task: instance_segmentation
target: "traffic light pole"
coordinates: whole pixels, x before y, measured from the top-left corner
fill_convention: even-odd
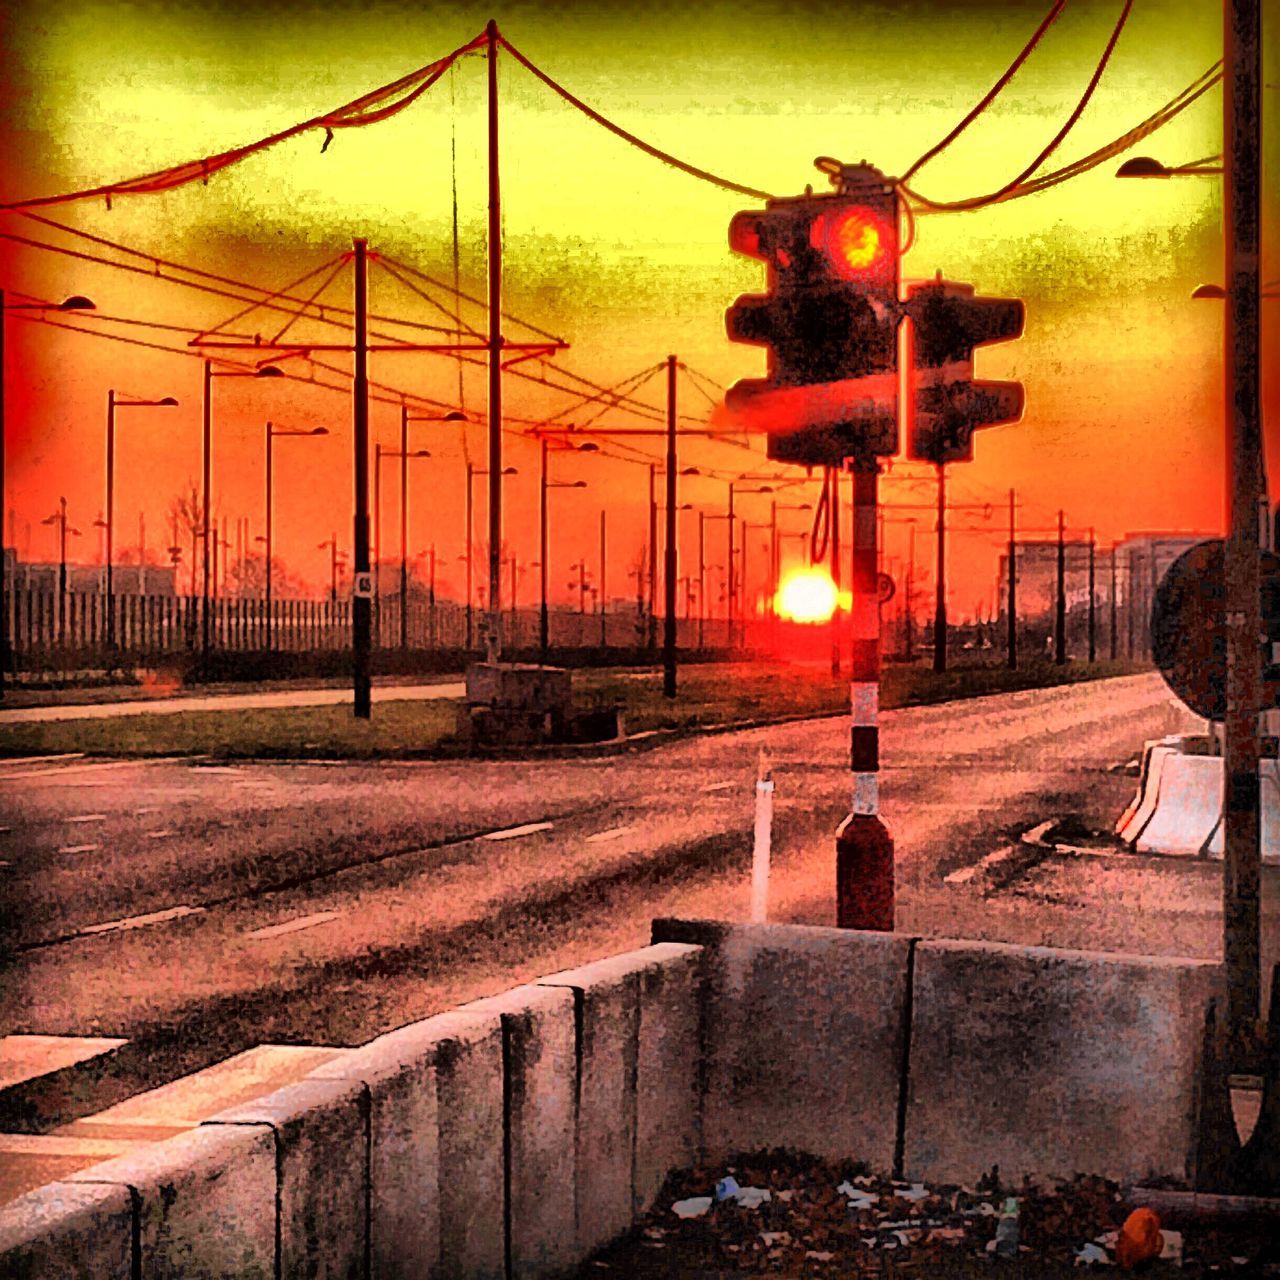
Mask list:
[[[1007,590],[1008,635],[1007,644],[1007,665],[1010,670],[1016,670],[1018,663],[1017,640],[1017,565],[1015,507],[1015,490],[1009,489],[1009,536],[1007,566],[1008,577]]]
[[[362,238],[354,238],[354,310],[353,395],[354,405],[353,418],[355,506],[353,528],[353,570],[355,574],[368,574],[370,569],[369,514],[367,328],[367,241]],[[371,718],[371,663],[372,601],[368,596],[355,594],[352,601],[353,653],[353,716],[367,720]]]
[[[1226,0],[1224,25],[1225,325],[1225,418],[1228,446],[1229,532],[1225,549],[1227,676],[1223,726],[1224,790],[1223,950],[1227,977],[1229,1025],[1236,1062],[1241,1065],[1255,1047],[1260,1003],[1260,929],[1259,714],[1261,703],[1261,623],[1258,511],[1262,455],[1259,376],[1260,116],[1261,17],[1259,0]]]
[[[838,927],[892,931],[894,926],[894,846],[888,830],[878,813],[878,707],[880,664],[879,608],[877,588],[877,486],[879,466],[875,459],[854,459],[850,696],[851,718],[850,766],[852,775],[852,805],[836,836],[837,920]]]
[[[936,673],[945,672],[947,664],[947,629],[945,553],[946,501],[946,464],[938,463],[937,469],[936,556],[935,611],[933,668]]]

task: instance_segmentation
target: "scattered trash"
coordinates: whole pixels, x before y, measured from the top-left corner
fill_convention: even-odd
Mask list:
[[[768,1249],[777,1246],[790,1244],[792,1240],[790,1233],[785,1231],[771,1232],[759,1232],[759,1238]]]
[[[1160,1260],[1170,1262],[1178,1266],[1182,1266],[1183,1250],[1183,1238],[1182,1233],[1163,1229],[1162,1233],[1164,1241],[1163,1248],[1160,1254]]]
[[[898,1198],[912,1202],[916,1202],[927,1198],[930,1194],[923,1184],[916,1183],[904,1188],[902,1184],[895,1183],[893,1194]]]
[[[1076,1265],[1111,1265],[1111,1260],[1106,1250],[1097,1244],[1090,1242],[1081,1247],[1076,1253],[1075,1258]]]
[[[693,1197],[673,1203],[672,1210],[680,1219],[687,1219],[700,1217],[708,1212],[712,1203],[712,1197]]]
[[[1138,1208],[1127,1217],[1120,1230],[1115,1249],[1117,1263],[1125,1270],[1132,1270],[1137,1264],[1160,1257],[1164,1244],[1158,1216],[1150,1208]]]
[[[1020,1236],[1019,1229],[1019,1203],[1017,1199],[1010,1197],[1005,1202],[1003,1210],[998,1220],[994,1249],[995,1254],[1000,1257],[1016,1257],[1019,1251]]]
[[[716,1185],[714,1195],[717,1202],[725,1200],[735,1196],[739,1190],[739,1185],[734,1177],[730,1175],[719,1180]]]
[[[739,1207],[746,1209],[754,1209],[771,1200],[771,1192],[767,1189],[752,1186],[738,1189],[732,1197]]]

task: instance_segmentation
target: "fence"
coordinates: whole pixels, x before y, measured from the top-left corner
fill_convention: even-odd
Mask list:
[[[120,664],[177,659],[203,650],[202,599],[190,596],[117,595],[113,598],[110,624],[104,594],[20,589],[8,591],[8,624],[13,670],[23,672],[97,668],[111,659]],[[212,599],[208,617],[210,650],[238,653],[307,653],[344,651],[352,645],[352,601],[273,599],[269,611],[264,599]],[[469,621],[466,608],[455,601],[410,602],[404,617],[398,597],[374,601],[373,638],[375,649],[420,651],[477,649],[482,646],[485,611],[476,607]],[[647,647],[650,620],[632,607],[602,614],[556,609],[548,613],[548,645],[554,649],[633,649]],[[502,611],[504,647],[510,651],[530,651],[540,646],[540,614],[536,607]],[[682,649],[724,647],[728,641],[725,619],[679,619],[677,642]],[[660,618],[654,630],[658,646],[663,641]]]

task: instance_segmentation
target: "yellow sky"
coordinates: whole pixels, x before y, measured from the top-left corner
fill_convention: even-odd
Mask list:
[[[988,502],[1017,487],[1028,527],[1047,526],[1062,506],[1073,529],[1095,527],[1105,541],[1137,528],[1216,527],[1222,518],[1220,304],[1189,300],[1196,283],[1221,277],[1219,180],[1116,182],[1113,162],[1047,193],[969,214],[923,217],[904,277],[943,275],[1027,301],[1025,338],[978,356],[982,376],[1023,380],[1028,404],[1023,423],[979,436],[974,464],[953,470],[956,497]],[[1048,5],[950,3],[814,5],[752,3],[628,9],[523,3],[492,13],[526,55],[608,117],[690,163],[782,195],[825,184],[811,160],[824,153],[901,172],[981,96],[1033,30]],[[2,120],[12,160],[1,189],[7,199],[97,185],[245,142],[337,105],[463,44],[492,14],[476,5],[138,5],[56,1],[6,11],[6,70],[14,87]],[[507,307],[572,344],[556,363],[610,384],[673,353],[723,384],[761,373],[761,353],[726,342],[722,313],[737,294],[760,287],[760,267],[727,251],[728,218],[753,202],[666,168],[585,120],[506,57],[500,74]],[[438,277],[451,271],[451,148],[455,146],[463,287],[484,293],[484,61],[472,56],[408,111],[376,127],[341,131],[323,154],[315,132],[178,192],[51,209],[71,225],[205,269],[276,288],[349,248],[351,236]],[[122,438],[116,521],[131,535],[140,509],[158,537],[170,499],[199,468],[199,362],[34,328],[9,319],[9,503],[36,559],[51,554],[50,532],[37,524],[63,493],[86,530],[102,504],[102,423],[106,388],[182,399],[172,415],[137,413]],[[227,382],[216,389],[220,509],[261,526],[261,422],[327,423],[333,436],[282,458],[280,552],[306,580],[324,582],[329,534],[349,542],[350,403],[299,385]],[[1121,6],[1076,0],[992,111],[912,183],[931,197],[962,197],[998,187],[1050,138],[1082,89]],[[1138,2],[1096,97],[1051,165],[1073,159],[1135,124],[1199,75],[1219,54],[1219,20],[1210,4]],[[105,313],[209,327],[236,305],[99,266],[5,245],[0,284],[46,298],[87,292]],[[591,489],[557,496],[558,557],[594,556],[598,508],[607,505],[621,573],[644,537],[647,480],[642,467],[596,458],[575,460]],[[451,562],[461,550],[463,445],[455,429],[424,428],[414,443],[435,454],[416,509],[413,540]],[[1179,163],[1219,150],[1221,97],[1216,90],[1137,150]],[[512,441],[507,532],[520,559],[535,559],[536,451]],[[423,356],[375,357],[372,376],[452,403],[457,397],[453,361]],[[954,544],[963,602],[992,579],[994,536]],[[762,453],[690,441],[687,459],[724,475],[767,468]],[[567,399],[509,379],[510,412],[536,418],[558,411]],[[374,309],[427,316],[419,302],[374,272]],[[923,470],[896,463],[883,490],[888,501],[919,502],[928,488],[899,483]],[[723,509],[725,483],[699,478],[680,495],[709,511]],[[375,439],[394,443],[396,410],[374,407]],[[483,411],[484,378],[478,369],[466,379],[467,408]],[[686,386],[682,407],[701,414],[707,402]],[[0,229],[33,234],[21,218],[3,214]],[[466,448],[482,457],[483,430],[471,428]],[[1274,130],[1267,134],[1268,182],[1275,176]],[[325,297],[349,304],[345,282]]]

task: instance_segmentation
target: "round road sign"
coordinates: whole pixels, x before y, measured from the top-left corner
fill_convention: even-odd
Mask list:
[[[895,596],[896,586],[891,576],[886,573],[880,572],[877,579],[878,599],[881,604],[887,603]]]

